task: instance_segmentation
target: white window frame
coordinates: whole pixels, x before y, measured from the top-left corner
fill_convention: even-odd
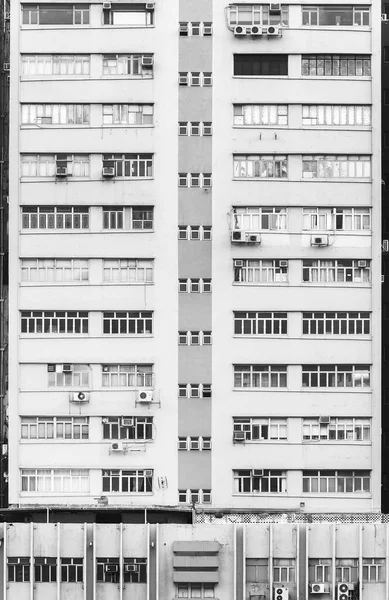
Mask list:
[[[287,440],[288,436],[288,422],[287,418],[266,417],[233,417],[233,432],[243,432],[245,435],[245,442],[256,443],[267,441],[269,442]]]
[[[363,558],[362,560],[363,582],[370,583],[385,582],[385,558]]]
[[[178,398],[211,398],[212,395],[211,384],[198,384],[191,383],[187,384],[178,384]]]
[[[179,293],[212,293],[212,280],[207,278],[189,278],[187,279],[179,279]]]
[[[102,104],[102,116],[103,126],[147,127],[154,127],[154,104],[138,103],[140,104],[131,103],[126,104]],[[140,115],[140,122],[137,122],[137,116]]]
[[[302,264],[302,280],[303,284],[327,284],[331,285],[342,284],[370,284],[371,268],[371,260],[366,260],[366,266],[362,267],[358,266],[359,260],[349,259],[331,259],[327,260],[315,259],[303,259]]]
[[[22,68],[22,79],[27,79],[30,77],[60,77],[64,76],[79,77],[90,77],[90,55],[83,55],[37,54],[21,54]]]
[[[140,336],[149,336],[153,335],[154,323],[154,311],[134,310],[136,311],[103,311],[102,315],[103,327],[103,336],[115,335]],[[124,334],[120,331],[123,321],[125,321],[125,330]],[[117,332],[113,331],[117,328]],[[140,328],[142,332],[138,332]]]
[[[102,489],[103,493],[124,494],[134,494],[141,495],[153,493],[154,471],[153,469],[102,469]],[[119,489],[115,491],[114,480],[118,479]],[[109,484],[109,489],[104,489],[104,478]],[[125,479],[127,481],[128,491],[123,491]],[[130,490],[130,485],[134,485],[134,489]],[[153,473],[150,475],[147,473],[149,472]]]
[[[89,259],[57,258],[46,258],[42,259],[26,258],[21,258],[21,283],[31,283],[38,284],[47,283],[51,285],[59,283],[59,284],[76,283],[80,284],[89,281]]]
[[[178,493],[178,500],[179,504],[185,503],[192,504],[209,504],[212,502],[210,489],[188,489],[184,490],[179,488]],[[192,584],[193,588],[196,584]],[[206,586],[208,584],[200,584]],[[206,596],[209,597],[215,597],[213,596]],[[183,595],[178,597],[184,597]]]
[[[367,55],[331,54],[302,54],[301,61],[302,77],[340,77],[344,78],[355,77],[371,77],[371,56]]]
[[[64,493],[65,492],[72,495],[84,495],[89,492],[89,469],[68,469],[64,468],[52,469],[44,469],[24,468],[20,469],[21,477],[21,494],[26,494],[39,495]]]
[[[68,387],[89,388],[91,384],[91,368],[89,364],[64,364],[58,363],[56,364],[50,363],[47,365],[48,379],[48,387]]]
[[[25,232],[28,230],[38,230],[42,232],[64,231],[71,230],[81,231],[90,229],[90,211],[89,207],[64,206],[21,206],[21,229]]]
[[[302,155],[302,179],[371,179],[371,156],[367,155]]]
[[[231,213],[231,225],[233,229],[241,229],[245,231],[287,231],[288,207],[242,206],[234,206]]]
[[[371,384],[371,369],[370,365],[302,365],[302,389],[311,389],[315,388],[330,389],[340,388],[344,389],[351,388],[370,388]]]
[[[233,470],[234,490],[235,494],[243,495],[248,494],[272,494],[287,493],[287,475],[286,471],[280,470],[271,470],[267,469],[263,470],[263,475],[259,476],[253,474],[253,469],[239,469],[237,470]],[[276,489],[271,490],[272,484],[274,487],[274,483]]]
[[[284,285],[289,283],[288,275],[289,267],[289,261],[283,261],[272,259],[242,259],[243,266],[236,267],[234,262],[234,284],[253,285],[258,285],[271,284],[269,285],[282,284]],[[286,266],[281,266],[281,262],[286,264]]]
[[[303,471],[303,494],[358,494],[362,493],[369,494],[371,491],[371,471],[367,470],[312,470]],[[347,482],[351,484],[352,489],[346,491]],[[368,489],[362,489],[367,482],[368,484]],[[312,487],[317,488],[313,492]]]
[[[154,178],[154,153],[134,153],[124,154],[120,153],[116,154],[107,153],[102,155],[103,166],[113,166],[115,174],[114,177],[118,179],[129,180],[149,180]],[[133,208],[137,208],[135,205]]]
[[[128,364],[101,364],[102,374],[102,388],[147,388],[152,389],[154,386],[154,365],[151,363],[143,364],[126,363]]]
[[[288,369],[287,365],[273,365],[251,364],[234,364],[234,389],[256,389],[287,388]]]
[[[284,179],[288,179],[288,156],[284,155],[269,155],[233,154],[233,179],[239,180],[252,179],[268,179],[273,180]]]
[[[295,559],[291,558],[287,559],[273,558],[273,583],[290,583],[295,581],[296,577],[296,568]]]
[[[308,105],[303,104],[302,107],[302,127],[337,127],[341,128],[346,127],[354,128],[361,127],[371,129],[371,105],[318,105],[314,104]]]
[[[52,440],[75,440],[80,441],[85,440],[89,440],[89,417],[77,416],[53,417],[26,417],[20,416],[21,426],[20,439],[24,441],[27,440]]]
[[[151,442],[154,438],[154,427],[153,417],[133,416],[132,415],[133,425],[122,425],[124,419],[129,417],[102,417],[103,432],[102,436],[103,440],[120,440],[128,442],[135,442],[139,441],[144,442]]]
[[[67,171],[66,177],[77,179],[85,179],[90,177],[90,154],[21,154],[21,177],[26,179],[31,178],[56,178],[56,170],[58,166],[62,167],[66,167]]]
[[[21,126],[33,125],[41,127],[56,125],[68,125],[73,127],[82,126],[90,126],[90,114],[91,104],[37,104],[21,103]]]
[[[348,5],[340,5],[342,4],[336,6],[336,8],[340,8],[342,11],[347,10],[352,18],[352,24],[343,24],[339,23],[333,24],[320,23],[321,10],[325,13],[327,11],[334,12],[335,6],[330,5],[310,6],[302,6],[302,27],[335,28],[339,27],[343,28],[358,27],[370,27],[370,6]],[[304,16],[307,22],[304,22]],[[367,19],[365,18],[367,14]]]
[[[277,335],[287,335],[288,316],[288,312],[273,312],[251,311],[234,311],[233,315],[234,325],[234,335],[239,336],[252,336]]]
[[[333,231],[331,230],[344,232],[355,231],[371,231],[371,209],[367,207],[362,208],[346,207],[303,207],[302,212],[302,225],[303,231]]]
[[[265,4],[262,5],[254,3],[252,4],[231,4],[227,10],[228,28],[233,28],[237,25],[249,26],[256,25],[262,26],[275,25],[280,25],[284,27],[288,27],[289,8],[288,4],[281,7],[281,14],[271,15],[269,10],[270,6]]]
[[[303,327],[302,334],[307,336],[326,335],[371,335],[371,312],[302,312],[302,321]]]
[[[103,53],[102,58],[102,77],[122,77],[134,79],[150,79],[154,77],[154,67],[143,67],[142,62],[145,57],[150,58],[154,58],[153,54],[134,53],[124,54],[114,54]]]
[[[21,334],[24,335],[73,335],[77,336],[89,334],[89,312],[85,311],[21,311]],[[48,325],[49,331],[45,331]],[[30,330],[33,324],[33,331]]]
[[[286,104],[233,104],[233,126],[236,127],[287,127],[289,123],[289,106]]]
[[[320,417],[305,417],[302,421],[303,442],[308,441],[325,441],[345,443],[354,442],[371,442],[371,419],[367,417],[330,417],[330,423],[324,423],[320,421]]]
[[[121,284],[130,285],[134,285],[138,284],[143,285],[154,285],[154,259],[138,258],[131,258],[125,259],[119,258],[117,259],[103,259],[103,283],[117,285]],[[114,275],[117,272],[118,278],[116,279]]]

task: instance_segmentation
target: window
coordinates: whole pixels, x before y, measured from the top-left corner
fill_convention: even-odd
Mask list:
[[[178,186],[180,187],[203,188],[207,188],[211,187],[212,183],[212,174],[206,173],[200,174],[202,173],[178,173]]]
[[[234,260],[234,282],[247,284],[270,283],[288,283],[288,260],[248,259],[243,259],[241,260]]]
[[[124,311],[122,312],[103,312],[103,333],[113,335],[119,334],[124,335],[151,335],[153,331],[153,311]]]
[[[234,76],[288,76],[288,54],[234,54]]]
[[[153,490],[153,470],[141,470],[137,469],[131,470],[124,470],[115,469],[111,470],[102,470],[102,492],[137,493],[151,493]]]
[[[145,58],[152,59],[154,55],[150,54],[103,54],[103,76],[124,76],[136,78],[153,78],[153,64],[145,66],[142,66]]]
[[[49,439],[51,440],[56,439],[67,440],[65,439],[80,440],[89,439],[89,417],[76,417],[69,416],[65,417],[21,417],[21,439]]]
[[[276,583],[281,583],[294,582],[295,580],[295,559],[291,559],[273,558],[273,581]]]
[[[154,23],[154,10],[148,10],[144,4],[131,4],[120,3],[116,4],[113,4],[109,10],[103,10],[103,25],[133,26],[142,27],[152,26]]]
[[[212,333],[208,331],[180,331],[178,337],[178,341],[179,345],[208,345],[212,344]]]
[[[362,568],[363,572],[363,582],[369,583],[372,582],[385,582],[385,558],[363,558],[362,560],[363,564]]]
[[[179,72],[179,85],[182,87],[208,87],[212,86],[212,72]]]
[[[103,114],[103,125],[119,125],[134,126],[153,125],[154,117],[154,106],[151,104],[104,104],[102,108]]]
[[[246,583],[267,583],[269,579],[268,571],[269,567],[269,562],[267,558],[246,558]]]
[[[153,364],[102,364],[102,383],[103,387],[153,387]]]
[[[148,284],[153,284],[154,264],[154,259],[103,259],[103,280],[105,283]]]
[[[69,335],[78,334],[88,334],[88,312],[82,311],[21,311],[21,333],[50,334],[65,334]]]
[[[288,126],[288,105],[244,104],[234,104],[233,109],[234,118],[232,123],[236,126],[272,126],[276,125],[283,126]]]
[[[249,206],[245,207],[233,207],[232,212],[232,228],[251,231],[274,230],[286,230],[287,226],[287,219],[288,209],[285,207],[270,207]]]
[[[359,417],[355,418],[318,418],[303,418],[303,440],[312,441],[326,440],[341,441],[369,441],[371,438],[371,420],[368,418],[363,418]]]
[[[303,260],[303,282],[307,283],[370,283],[370,260],[363,261],[346,259],[342,260],[339,259],[335,260]]]
[[[90,73],[90,55],[73,55],[69,54],[61,55],[56,54],[50,55],[40,54],[30,55],[24,54],[22,57],[22,76],[66,76],[70,75],[75,77],[80,76],[88,76]]]
[[[344,208],[338,207],[334,208],[328,207],[307,207],[303,209],[303,230],[308,230],[312,231],[319,230],[354,231],[369,231],[371,228],[371,209],[366,207],[364,208]]]
[[[211,288],[211,279],[197,279],[192,278],[188,279],[179,279],[179,293],[211,293],[212,289]]]
[[[245,441],[281,440],[287,440],[287,419],[250,417],[234,417],[233,422],[233,428],[234,434],[237,432],[243,432]]]
[[[42,26],[49,25],[89,25],[89,4],[44,4],[40,5],[26,4],[22,4],[22,25],[38,25]]]
[[[178,450],[193,451],[193,450],[198,451],[210,451],[212,446],[211,443],[211,437],[178,437]]]
[[[178,240],[184,240],[207,241],[211,240],[212,228],[211,226],[178,226]]]
[[[115,177],[132,178],[144,179],[153,177],[153,154],[103,154],[103,167],[113,167],[115,170]]]
[[[212,136],[212,122],[179,122],[179,127],[178,132],[180,136]],[[182,186],[180,182],[179,185],[181,187],[187,187],[187,183],[184,179],[190,177],[190,174],[179,174],[179,180],[183,179],[182,180]]]
[[[212,500],[211,499],[211,490],[201,489],[189,489],[185,490],[178,490],[178,494],[179,498],[178,503],[202,504],[210,504]],[[188,596],[190,597],[198,597],[193,590],[192,592],[193,596]],[[213,596],[203,596],[206,597],[215,597]],[[196,584],[192,584],[192,588]],[[182,597],[187,597],[187,596],[179,596]]]
[[[119,558],[105,558],[101,557],[96,559],[96,582],[113,583],[119,583],[120,579],[119,568]]]
[[[230,27],[234,27],[237,25],[249,26],[254,25],[261,25],[265,26],[270,25],[279,25],[288,26],[288,11],[289,7],[285,5],[281,7],[281,14],[272,15],[270,14],[269,5],[234,4],[228,7],[228,23]]]
[[[302,7],[302,24],[305,26],[341,26],[345,27],[354,26],[369,26],[370,22],[370,10],[368,6],[349,6],[345,5],[329,6],[308,6]]]
[[[58,124],[65,125],[90,125],[90,104],[21,104],[21,121],[22,125],[28,124],[39,125],[54,125]]]
[[[317,312],[313,313],[303,312],[303,335],[366,335],[370,334],[370,322],[371,316],[370,312]]]
[[[336,156],[328,155],[315,155],[313,156],[302,156],[303,166],[302,174],[303,178],[328,178],[332,179],[345,178],[371,178],[371,156],[350,156],[340,155]]]
[[[332,568],[331,570],[332,563],[332,559],[308,558],[308,578],[309,582],[316,583],[327,583],[332,581]]]
[[[348,387],[370,387],[370,365],[346,365],[302,365],[302,387],[317,388],[317,387],[328,388],[332,388],[337,387],[341,388]]]
[[[176,596],[179,598],[215,598],[214,584],[204,583],[181,583],[176,585]]]
[[[73,493],[89,493],[89,469],[21,469],[21,491],[32,493]]]
[[[90,387],[91,370],[90,365],[86,364],[47,364],[48,380],[48,387]]]
[[[211,398],[211,384],[179,384],[178,389],[178,396],[181,398]]]
[[[125,583],[147,583],[147,558],[124,558],[123,561],[124,575],[123,579]]]
[[[278,156],[256,155],[234,155],[233,160],[233,177],[241,179],[250,178],[283,179],[288,178],[288,160],[286,156],[276,155]]]
[[[336,558],[336,582],[340,583],[341,582],[347,583],[352,582],[357,582],[359,579],[359,572],[358,559],[354,558],[349,559],[347,558]]]
[[[124,417],[102,417],[103,431],[103,439],[114,440],[134,440],[151,441],[153,438],[153,417],[141,417],[137,416],[129,417],[124,416]]]
[[[274,388],[287,387],[287,365],[234,365],[234,388]]]
[[[370,492],[370,471],[361,471],[341,470],[337,471],[323,470],[310,470],[308,471],[303,471],[303,493],[363,493]]]
[[[66,177],[87,178],[90,176],[90,156],[85,154],[81,155],[53,154],[38,154],[34,155],[22,154],[21,159],[21,176],[24,177],[36,178],[55,177],[57,167],[62,167],[66,168]]]
[[[153,229],[154,207],[143,207],[139,206],[135,207],[118,207],[107,206],[102,207],[103,213],[103,229],[108,230],[126,230],[149,231]]]
[[[212,36],[212,22],[180,22],[179,27],[179,35],[183,37],[194,36],[203,36],[207,37]]]
[[[30,582],[30,557],[7,557],[7,570],[8,582]]]
[[[246,469],[242,470],[233,470],[234,484],[234,489],[235,493],[243,494],[262,493],[281,493],[286,492],[286,472],[281,470]]]
[[[57,582],[57,557],[35,557],[34,562],[34,583],[51,582]]]
[[[61,558],[61,581],[69,583],[72,582],[79,583],[83,583],[83,558]]]
[[[234,335],[274,335],[287,334],[287,313],[259,312],[254,311],[246,312],[242,312],[234,312]]]
[[[41,229],[45,230],[62,229],[89,229],[89,207],[63,206],[22,206],[22,229]]]
[[[341,77],[360,76],[371,76],[371,60],[370,56],[364,55],[336,55],[326,54],[324,55],[302,55],[302,76],[336,76]]]
[[[357,105],[302,105],[302,126],[348,126],[352,127],[367,126],[371,126],[371,106]]]
[[[81,283],[89,280],[89,259],[62,259],[47,258],[43,259],[21,259],[21,282],[58,283]]]

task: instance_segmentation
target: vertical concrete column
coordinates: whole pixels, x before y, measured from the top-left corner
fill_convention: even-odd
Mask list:
[[[123,600],[124,575],[124,571],[123,550],[123,523],[120,523],[119,530],[119,579],[120,577],[119,584],[119,596],[120,600]]]
[[[359,526],[359,551],[358,556],[359,578],[359,600],[363,600],[363,531],[364,527],[361,523]]]
[[[60,565],[61,557],[61,525],[58,521],[55,526],[56,527],[57,537],[57,570],[56,568],[57,574],[57,600],[60,600],[61,594],[60,581],[61,583],[61,563]]]
[[[335,524],[334,523],[332,530],[332,585],[332,600],[335,600],[336,586],[336,536],[337,528]]]
[[[147,600],[159,600],[159,570],[158,566],[159,560],[159,547],[158,549],[159,528],[158,524],[148,524],[147,529],[148,547],[147,551],[148,555],[148,583],[147,590],[148,588]]]
[[[7,588],[6,565],[6,550],[7,542],[6,538],[7,532],[7,524],[1,524],[0,527],[0,589],[2,592],[4,600],[6,599]]]
[[[31,522],[30,525],[30,580],[30,600],[34,600],[34,585],[35,587],[34,575],[35,571],[34,570],[34,523]]]
[[[95,536],[94,534],[95,524],[85,524],[85,533],[84,564],[84,585],[85,587],[84,600],[93,600],[95,597],[95,564],[94,557],[95,549],[94,551]]]
[[[235,586],[234,600],[244,600],[245,596],[244,590],[245,586],[245,526],[234,524],[234,554]]]
[[[307,574],[308,568],[308,526],[305,524],[299,524],[297,527],[297,572],[297,596],[298,600],[307,600],[308,596],[307,592],[308,588]]]

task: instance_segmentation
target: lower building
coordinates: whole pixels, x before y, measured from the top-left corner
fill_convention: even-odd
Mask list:
[[[3,600],[58,600],[68,598],[75,600],[150,600],[188,598],[221,598],[229,600],[307,600],[315,597],[342,600],[383,600],[389,597],[389,526],[383,523],[276,523],[253,524],[204,524],[188,525],[168,524],[156,525],[56,523],[9,523],[0,525],[0,585]]]

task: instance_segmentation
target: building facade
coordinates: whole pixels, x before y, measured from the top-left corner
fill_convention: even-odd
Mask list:
[[[0,524],[2,539],[0,550],[0,579],[4,600],[50,599],[73,598],[77,600],[122,599],[157,600],[161,598],[213,598],[267,600],[310,600],[315,597],[336,600],[384,600],[389,594],[388,564],[389,558],[389,526],[382,524],[347,525],[321,524],[301,525],[284,524],[191,526],[179,525],[159,525],[34,524]]]
[[[380,6],[369,2],[320,3],[213,4],[207,0],[136,4],[127,3],[21,3],[12,18],[11,31],[10,263],[10,396],[9,477],[11,506],[44,505],[147,507],[196,504],[208,508],[300,510],[311,512],[379,512],[381,497],[380,197]]]

